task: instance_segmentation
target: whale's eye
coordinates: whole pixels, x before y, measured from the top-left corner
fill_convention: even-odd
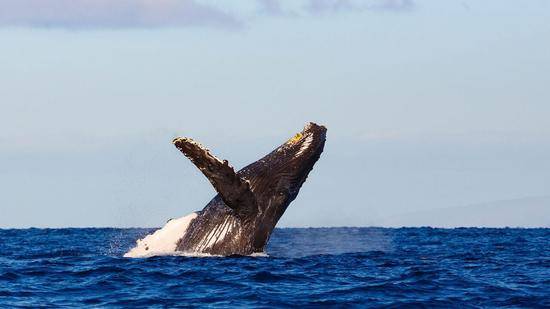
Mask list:
[[[303,135],[302,133],[298,133],[287,142],[292,144],[295,143],[301,139]]]

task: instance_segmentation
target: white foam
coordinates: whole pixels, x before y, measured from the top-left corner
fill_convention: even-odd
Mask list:
[[[124,257],[147,257],[161,255],[174,255],[176,249],[177,241],[183,237],[191,221],[197,217],[197,213],[191,213],[191,214],[177,219],[173,219],[167,222],[164,227],[145,237],[136,241],[136,246],[125,254]]]
[[[138,256],[132,257],[133,258],[146,258],[158,256],[173,256],[194,257],[212,257],[210,258],[219,257],[225,257],[221,255],[208,254],[210,253],[194,252],[175,251],[167,252],[169,251],[165,252],[153,252]],[[127,258],[129,256],[123,255]]]
[[[249,255],[251,257],[269,257],[269,255],[267,253],[263,252],[256,252]]]
[[[178,256],[188,257],[211,258],[221,258],[225,257],[224,255],[220,255],[198,252],[189,252],[179,251],[175,251],[173,252],[157,253],[153,253],[142,255],[144,256],[139,256],[139,258],[147,258],[157,256]],[[245,256],[250,257],[260,258],[265,257],[269,257],[268,253],[262,252],[257,252]]]

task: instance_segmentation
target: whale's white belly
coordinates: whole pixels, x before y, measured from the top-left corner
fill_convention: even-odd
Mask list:
[[[184,236],[191,222],[197,217],[197,213],[192,213],[188,215],[177,219],[173,219],[167,222],[164,227],[145,237],[136,241],[136,246],[125,254],[124,257],[145,257],[157,255],[162,255],[173,254],[176,249],[177,241]]]

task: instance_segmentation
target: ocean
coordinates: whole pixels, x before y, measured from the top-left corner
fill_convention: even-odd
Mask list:
[[[123,254],[135,245],[135,240],[150,233],[153,229],[73,228],[67,229],[24,229],[0,230],[0,307],[178,307],[349,307],[450,307],[473,308],[498,307],[550,307],[550,229],[496,229],[474,228],[445,229],[423,228],[279,228],[274,231],[265,255],[217,257],[179,256],[158,256],[146,258],[123,258]]]

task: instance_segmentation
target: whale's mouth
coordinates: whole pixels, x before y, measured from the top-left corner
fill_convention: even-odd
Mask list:
[[[303,130],[297,133],[285,143],[276,150],[279,152],[283,151],[295,157],[309,157],[316,154],[318,152],[322,151],[326,137],[326,127],[310,122],[305,125]]]

